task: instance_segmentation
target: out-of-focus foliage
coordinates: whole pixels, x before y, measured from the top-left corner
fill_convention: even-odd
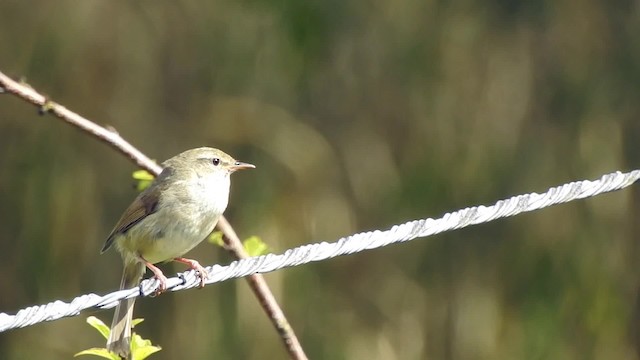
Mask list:
[[[135,170],[132,175],[133,179],[137,181],[136,188],[139,192],[147,188],[151,184],[155,177],[155,176],[145,170]]]
[[[249,256],[258,256],[263,255],[268,253],[268,246],[260,237],[256,236],[251,236],[242,242],[245,249]]]
[[[191,0],[155,1],[4,1],[0,2],[0,70],[30,83],[56,101],[102,124],[109,125],[151,157],[162,160],[193,146],[216,146],[258,168],[234,175],[228,217],[242,238],[257,234],[276,252],[309,242],[330,241],[341,236],[442,213],[620,169],[638,168],[640,129],[640,14],[637,1],[387,0],[355,1]],[[268,280],[311,359],[636,359],[639,335],[638,192],[632,189],[401,245],[268,274]],[[0,311],[12,312],[24,307],[91,292],[104,293],[117,289],[122,265],[115,251],[98,255],[106,235],[136,193],[130,175],[135,166],[110,148],[9,95],[0,95]],[[155,359],[286,359],[281,343],[252,294],[241,280],[138,301],[135,316],[147,319],[138,331],[164,348]],[[81,316],[0,334],[0,359],[68,359],[79,349],[97,346]],[[189,255],[206,264],[232,260],[220,249],[202,244]],[[95,315],[108,320],[110,310]],[[168,266],[168,274],[184,268]]]
[[[161,348],[157,346],[153,346],[150,340],[144,339],[138,334],[134,332],[131,339],[131,356],[132,360],[142,360],[161,350]],[[86,355],[95,356],[108,359],[116,360],[120,360],[121,357],[105,348],[99,348],[95,347],[90,349],[84,350],[75,354],[74,357]],[[93,327],[106,339],[108,339],[111,330],[106,324],[99,319],[93,316],[87,317],[87,323]],[[143,321],[143,319],[134,319],[131,323],[135,326]]]

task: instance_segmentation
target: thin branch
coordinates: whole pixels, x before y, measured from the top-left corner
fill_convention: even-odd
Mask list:
[[[25,83],[14,81],[0,71],[0,94],[9,93],[38,107],[41,114],[50,113],[67,123],[83,131],[92,135],[127,157],[137,165],[153,174],[158,175],[162,169],[160,166],[120,136],[115,130],[102,127],[87,119],[48,99]],[[260,273],[247,277],[248,283],[282,339],[291,358],[297,360],[306,360],[307,358],[294,332],[263,277]],[[227,220],[222,216],[217,226],[224,233],[225,247],[236,259],[243,259],[248,257],[239,238]]]
[[[60,105],[55,103],[36,91],[25,83],[17,82],[0,72],[0,85],[4,93],[10,93],[38,107],[41,114],[50,113],[69,124],[92,135],[126,156],[138,166],[152,173],[157,175],[162,169],[159,165],[145,155],[125,140],[114,130],[109,130],[94,123]]]
[[[291,358],[296,359],[307,359],[302,347],[287,319],[269,288],[264,277],[260,274],[256,274],[246,278],[251,288],[260,301],[261,306],[268,315],[279,334]],[[240,241],[234,230],[225,218],[221,218],[218,223],[218,228],[223,232],[226,245],[230,242],[239,243]],[[237,254],[239,259],[246,259],[250,257],[241,246]]]

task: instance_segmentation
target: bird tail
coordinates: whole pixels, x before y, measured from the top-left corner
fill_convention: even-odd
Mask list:
[[[125,299],[120,301],[115,310],[110,335],[107,341],[107,349],[112,352],[117,354],[124,359],[130,359],[130,348],[132,332],[131,327],[135,298]],[[121,289],[128,289],[138,285],[145,271],[145,265],[138,261],[125,263],[120,288]]]

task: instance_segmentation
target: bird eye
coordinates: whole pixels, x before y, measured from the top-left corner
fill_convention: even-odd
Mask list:
[[[213,157],[212,162],[214,166],[218,166],[220,163],[220,159],[218,158],[214,158]]]

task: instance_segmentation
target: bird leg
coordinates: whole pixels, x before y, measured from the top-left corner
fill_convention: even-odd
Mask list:
[[[158,287],[155,292],[155,296],[159,295],[164,292],[166,291],[167,285],[166,286],[167,279],[166,277],[160,269],[151,263],[146,260],[141,256],[139,256],[139,257],[144,264],[145,264],[147,268],[153,272],[155,277],[158,281],[159,283]]]
[[[198,261],[191,259],[184,258],[178,257],[180,258],[174,258],[173,260],[187,265],[192,269],[196,271],[200,277],[200,283],[199,287],[202,288],[205,286],[205,282],[208,276],[208,273],[205,268],[200,265]]]

